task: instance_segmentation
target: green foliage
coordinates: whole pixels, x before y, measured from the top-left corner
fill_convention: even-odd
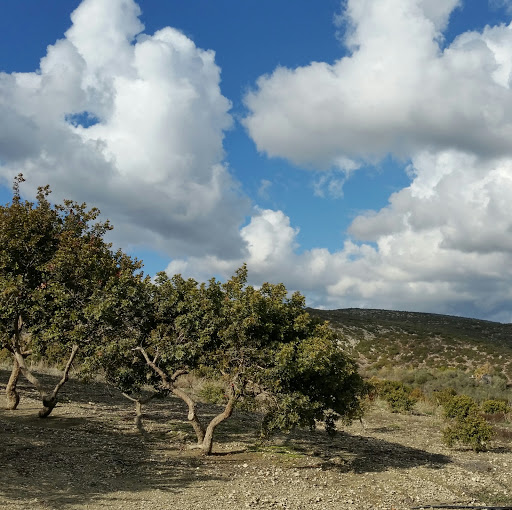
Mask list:
[[[446,401],[443,405],[443,413],[445,418],[451,419],[464,420],[468,416],[478,411],[478,406],[474,399],[466,395],[456,395]]]
[[[412,389],[409,387],[398,381],[384,380],[375,380],[372,381],[376,389],[378,396],[385,400],[388,404],[391,411],[395,413],[407,413],[411,411],[418,400],[418,396],[412,393]]]
[[[496,414],[501,413],[508,414],[511,410],[510,406],[508,402],[503,400],[494,400],[490,399],[482,402],[481,407],[482,412],[489,414]]]
[[[477,452],[486,450],[489,443],[494,436],[494,431],[491,425],[479,414],[475,408],[471,408],[466,416],[453,420],[443,431],[443,440],[447,445],[451,447],[457,444],[467,446]]]
[[[226,401],[226,393],[225,388],[217,383],[210,381],[206,381],[202,386],[198,393],[200,399],[204,402],[215,404],[220,404]]]
[[[432,395],[432,399],[435,404],[443,406],[447,404],[453,397],[457,395],[457,392],[453,388],[449,387],[441,390],[435,390]]]
[[[458,444],[468,446],[475,451],[485,451],[489,442],[494,437],[494,430],[480,413],[478,405],[475,400],[466,395],[457,395],[449,399],[443,404],[444,416],[447,420],[449,424],[443,431],[443,441],[450,447]]]
[[[111,227],[108,221],[98,221],[99,210],[68,200],[53,206],[49,201],[50,190],[48,186],[39,188],[35,203],[22,200],[19,189],[23,178],[20,174],[14,182],[12,203],[0,207],[0,319],[0,347],[4,347],[19,358],[32,352],[39,358],[53,364],[61,364],[78,349],[79,355],[74,361],[75,366],[96,354],[98,348],[112,339],[130,335],[144,327],[147,307],[143,307],[144,283],[140,262],[133,260],[121,251],[114,252],[104,238]],[[119,375],[119,382],[127,378],[125,367]],[[120,382],[120,386],[128,386],[126,382]],[[55,406],[56,392],[52,399]]]
[[[360,403],[366,391],[366,385],[358,373],[356,363],[346,356],[335,333],[328,325],[312,319],[305,310],[304,297],[297,293],[289,296],[284,285],[264,283],[258,290],[247,284],[247,268],[243,265],[227,283],[221,283],[213,279],[206,284],[199,284],[192,279],[185,280],[179,274],[170,278],[164,273],[158,274],[151,296],[153,314],[151,331],[139,340],[148,360],[155,359],[153,371],[159,374],[165,384],[174,385],[173,374],[188,371],[200,373],[220,383],[222,390],[206,383],[199,397],[210,402],[225,403],[232,398],[245,408],[257,409],[264,414],[263,427],[266,435],[277,429],[288,430],[296,426],[315,427],[317,422],[324,422],[327,430],[332,432],[336,419],[350,420],[361,413]]]

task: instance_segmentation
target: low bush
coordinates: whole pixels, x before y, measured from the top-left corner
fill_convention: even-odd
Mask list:
[[[449,387],[441,390],[435,390],[432,394],[432,400],[435,404],[443,406],[447,403],[454,397],[458,394],[453,388]]]
[[[456,395],[447,399],[443,404],[443,413],[449,424],[443,431],[443,441],[450,447],[458,444],[469,447],[477,452],[486,450],[489,442],[494,437],[494,429],[480,412],[477,402],[472,398],[466,395]]]
[[[477,452],[486,451],[488,444],[494,436],[494,432],[493,428],[478,412],[475,407],[471,407],[467,415],[463,418],[454,419],[443,431],[443,440],[447,445],[451,447],[457,444],[468,446],[473,450]]]
[[[482,402],[481,407],[483,413],[490,414],[507,414],[511,410],[510,406],[507,401],[502,400],[498,400],[490,399]]]
[[[466,395],[457,395],[449,399],[443,404],[444,416],[445,418],[450,419],[463,420],[470,415],[478,412],[478,406],[474,399]]]
[[[391,411],[394,413],[407,413],[411,411],[418,400],[412,393],[411,388],[398,381],[382,380],[373,380],[372,382],[377,392],[378,396],[387,402]]]

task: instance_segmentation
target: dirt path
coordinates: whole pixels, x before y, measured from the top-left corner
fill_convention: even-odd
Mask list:
[[[182,422],[183,408],[180,402],[169,398],[148,406],[146,424],[149,433],[144,437],[132,430],[133,411],[129,402],[99,383],[89,384],[85,395],[79,383],[72,383],[62,396],[69,400],[58,407],[48,420],[35,417],[39,405],[33,392],[22,384],[22,402],[19,411],[0,411],[0,459],[2,470],[0,481],[0,508],[5,509],[129,510],[275,508],[300,509],[406,509],[433,504],[488,504],[503,505],[512,503],[512,450],[509,444],[496,444],[493,451],[482,453],[449,450],[441,445],[439,417],[393,415],[378,405],[366,419],[366,430],[357,422],[331,440],[321,431],[296,433],[292,436],[277,438],[265,445],[257,444],[253,416],[239,413],[220,427],[214,456],[206,458],[187,448],[193,440],[188,424]],[[8,380],[5,372],[0,372],[1,382]]]

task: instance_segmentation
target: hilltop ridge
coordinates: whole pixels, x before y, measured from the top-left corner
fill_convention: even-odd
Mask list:
[[[363,369],[372,371],[391,366],[413,369],[421,368],[438,369],[452,368],[471,371],[487,363],[512,381],[512,324],[505,324],[484,320],[429,313],[355,308],[324,310],[308,308],[309,313],[313,316],[330,322],[332,327],[338,331],[346,345],[347,351],[358,360]]]

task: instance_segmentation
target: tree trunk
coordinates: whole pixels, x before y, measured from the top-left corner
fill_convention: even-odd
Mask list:
[[[196,408],[196,404],[188,394],[178,388],[173,387],[169,389],[171,389],[172,393],[181,399],[187,404],[188,408],[188,413],[187,418],[192,425],[196,434],[198,446],[202,446],[204,442],[205,434],[205,430],[199,419],[197,415]]]
[[[24,376],[38,391],[42,399],[43,407],[38,414],[40,418],[45,418],[49,416],[57,404],[57,397],[59,392],[62,387],[69,379],[69,373],[73,361],[79,349],[78,345],[73,345],[72,351],[64,370],[62,378],[57,384],[51,393],[48,394],[36,376],[30,371],[25,362],[23,355],[19,349],[19,345],[15,345],[14,354],[17,361]]]
[[[6,409],[11,410],[16,410],[20,399],[19,394],[17,391],[17,384],[19,377],[21,371],[20,366],[16,358],[14,356],[13,361],[13,366],[11,374],[5,390],[6,400]]]
[[[71,368],[73,362],[79,349],[79,345],[74,344],[70,356],[64,370],[63,375],[61,379],[57,384],[50,395],[42,398],[43,407],[38,413],[40,418],[45,418],[49,416],[57,404],[58,400],[57,397],[59,392],[62,387],[69,379],[69,372]]]
[[[180,389],[174,386],[177,378],[189,372],[185,369],[178,369],[170,378],[161,368],[156,365],[158,353],[152,361],[143,347],[138,347],[133,350],[141,352],[147,363],[161,378],[163,387],[165,388],[184,401],[188,407],[188,419],[191,423],[196,434],[198,447],[202,446],[205,434],[205,430],[198,418],[196,411],[196,404],[189,395]]]
[[[210,455],[212,451],[213,442],[213,438],[214,432],[216,427],[225,420],[229,418],[232,414],[236,400],[237,396],[233,393],[230,397],[223,412],[218,415],[212,419],[207,428],[203,438],[202,447],[202,453],[205,455]]]
[[[156,397],[160,393],[155,393],[145,398],[139,398],[139,399],[132,397],[126,393],[122,392],[123,396],[131,401],[135,403],[135,410],[136,416],[135,414],[134,424],[137,429],[141,434],[145,434],[145,430],[143,424],[143,417],[142,406],[146,404]]]

